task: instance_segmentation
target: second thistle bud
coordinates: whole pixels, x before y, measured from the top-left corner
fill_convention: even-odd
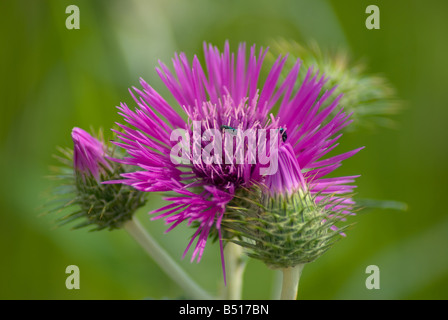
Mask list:
[[[120,228],[124,222],[131,219],[136,210],[145,204],[146,200],[143,192],[138,191],[132,187],[121,184],[108,184],[103,182],[119,179],[121,174],[126,173],[123,164],[107,160],[114,152],[106,146],[102,138],[95,138],[85,131],[79,128],[75,128],[71,131],[74,145],[73,150],[67,149],[63,150],[64,162],[70,167],[65,169],[66,173],[65,177],[70,190],[71,199],[67,199],[70,206],[76,207],[75,211],[61,218],[61,223],[67,223],[77,219],[83,221],[74,227],[95,226],[93,230],[107,229],[111,230]]]

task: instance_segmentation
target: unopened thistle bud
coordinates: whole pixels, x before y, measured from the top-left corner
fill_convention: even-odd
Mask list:
[[[237,239],[233,241],[247,249],[249,256],[260,260],[273,269],[283,269],[314,261],[330,248],[339,237],[342,230],[334,230],[334,224],[342,218],[333,211],[334,205],[329,205],[328,201],[317,201],[315,196],[309,191],[296,160],[290,144],[283,144],[279,150],[279,163],[277,173],[267,177],[265,185],[257,190],[251,190],[234,201],[225,223],[227,230],[232,230]],[[255,196],[258,200],[254,201]]]
[[[394,90],[392,86],[386,78],[380,75],[366,74],[366,67],[364,63],[352,61],[347,51],[341,49],[337,50],[321,50],[317,43],[313,42],[306,46],[300,44],[294,41],[280,40],[274,43],[267,58],[274,61],[278,54],[289,53],[292,57],[301,59],[303,66],[299,73],[299,78],[303,81],[309,77],[306,71],[310,66],[320,70],[328,80],[324,83],[322,92],[333,89],[336,96],[343,93],[340,104],[348,114],[352,114],[353,124],[345,128],[345,130],[353,130],[360,127],[366,127],[371,128],[375,126],[390,127],[394,127],[394,122],[391,118],[392,115],[396,114],[402,109],[401,103],[397,98]],[[286,77],[286,73],[281,76]]]
[[[76,207],[74,211],[59,219],[62,224],[75,220],[84,220],[74,228],[80,228],[86,226],[95,226],[93,230],[99,230],[107,228],[111,230],[120,228],[124,222],[130,219],[137,209],[145,204],[144,193],[126,185],[118,184],[108,184],[103,182],[119,179],[121,174],[125,173],[124,165],[108,160],[113,154],[112,150],[107,147],[100,136],[99,140],[80,128],[73,128],[72,135],[74,146],[73,150],[67,149],[60,150],[64,157],[60,158],[66,166],[58,171],[66,173],[61,177],[66,181],[61,187],[68,187],[69,197],[61,208]]]

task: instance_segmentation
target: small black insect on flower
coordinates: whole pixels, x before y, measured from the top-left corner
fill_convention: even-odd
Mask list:
[[[286,142],[287,138],[287,136],[286,129],[282,128],[280,128],[280,133],[282,136],[282,141],[285,142]]]
[[[230,126],[225,125],[221,125],[220,128],[223,129],[228,130],[232,130],[232,133],[235,134],[237,129],[234,128]]]

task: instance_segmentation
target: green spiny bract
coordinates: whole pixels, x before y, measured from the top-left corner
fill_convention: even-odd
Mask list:
[[[335,231],[330,228],[342,219],[337,213],[327,208],[328,204],[325,200],[316,205],[315,199],[310,194],[299,191],[291,195],[271,196],[264,195],[258,191],[245,191],[232,201],[223,220],[223,226],[227,232],[233,235],[231,241],[245,248],[248,256],[262,261],[272,269],[286,268],[314,261],[330,248],[341,236],[341,232],[349,226],[344,226]]]
[[[130,186],[118,183],[114,184],[104,184],[96,180],[93,176],[89,176],[76,171],[73,167],[73,150],[60,148],[61,156],[57,157],[64,166],[56,168],[58,173],[53,177],[62,182],[55,190],[56,195],[65,195],[65,197],[57,200],[63,201],[63,205],[51,211],[65,211],[66,207],[72,211],[57,220],[61,226],[75,220],[81,222],[74,226],[74,230],[83,227],[92,226],[91,231],[106,229],[112,230],[121,228],[122,224],[131,219],[136,210],[144,205],[146,201],[145,193],[137,190]],[[120,179],[120,174],[127,172],[123,165],[107,160],[113,170],[102,167],[100,181],[107,181]]]
[[[315,41],[306,46],[301,45],[294,41],[289,41],[282,39],[273,43],[266,58],[275,61],[278,55],[288,53],[290,59],[286,62],[292,65],[297,58],[301,59],[303,66],[300,70],[298,77],[301,80],[297,83],[302,83],[306,75],[308,68],[314,66],[315,70],[325,75],[328,80],[324,85],[320,96],[326,91],[336,87],[334,96],[343,95],[339,103],[344,109],[347,114],[353,113],[351,117],[354,123],[344,129],[351,131],[361,127],[368,128],[372,128],[376,126],[389,127],[393,127],[395,124],[391,116],[398,113],[402,108],[401,103],[397,98],[393,87],[385,77],[365,73],[365,64],[360,62],[354,63],[350,58],[348,52],[341,50],[332,50],[322,51]],[[283,73],[280,78],[285,78],[287,74]]]

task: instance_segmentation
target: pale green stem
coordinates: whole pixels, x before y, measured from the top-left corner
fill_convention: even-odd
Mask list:
[[[189,297],[199,300],[208,300],[215,299],[204,290],[192,279],[186,273],[149,234],[134,216],[132,219],[123,224],[124,228],[144,249],[154,260],[164,272],[187,293]]]
[[[300,278],[304,265],[305,264],[300,264],[294,267],[286,268],[282,269],[283,274],[282,289],[280,299],[283,300],[296,300],[297,296],[298,287]]]
[[[283,274],[281,270],[279,269],[275,269],[274,272],[273,285],[271,294],[271,298],[274,300],[276,299],[278,300],[280,296],[282,288],[282,284]]]
[[[238,245],[228,241],[224,249],[224,253],[226,270],[227,282],[225,287],[223,291],[223,299],[232,300],[241,300],[242,295],[243,277],[246,265],[246,261],[244,258],[244,253],[242,247]]]

